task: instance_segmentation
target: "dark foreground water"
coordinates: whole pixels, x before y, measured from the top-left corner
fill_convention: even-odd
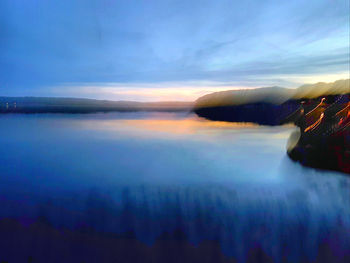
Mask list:
[[[71,115],[0,115],[0,262],[345,262],[350,262],[350,177],[334,172],[324,172],[302,167],[288,159],[285,153],[288,137],[295,128],[291,126],[271,127],[200,120],[191,114],[149,113],[115,113],[111,114]]]

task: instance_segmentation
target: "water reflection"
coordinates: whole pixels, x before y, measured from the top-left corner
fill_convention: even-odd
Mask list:
[[[51,250],[66,256],[72,254],[81,259],[86,252],[79,251],[79,238],[100,240],[89,249],[103,243],[96,253],[101,257],[111,253],[108,247],[122,247],[119,257],[131,249],[132,253],[164,260],[161,255],[163,250],[190,259],[197,247],[204,257],[226,260],[231,257],[241,263],[247,259],[257,262],[265,257],[277,262],[315,261],[320,262],[346,262],[349,256],[350,244],[350,178],[334,172],[323,172],[305,168],[290,161],[285,154],[286,144],[293,127],[262,127],[254,125],[204,121],[187,114],[131,114],[63,115],[17,115],[0,118],[0,165],[1,169],[0,186],[0,230],[5,235],[5,229],[15,229],[17,239],[30,237],[37,242],[44,240],[51,242]],[[16,239],[10,231],[7,240],[14,240],[2,245],[7,248],[3,255],[8,260],[16,257],[15,249]],[[22,253],[34,257],[40,262],[40,250],[32,247]],[[61,240],[66,240],[77,252],[69,252]],[[2,220],[11,218],[20,222],[20,226]],[[84,262],[97,262],[92,258],[86,257]],[[130,244],[131,239],[141,243]],[[63,230],[57,233],[49,229]]]
[[[214,130],[220,129],[222,132],[222,129],[236,129],[257,128],[258,126],[252,123],[233,123],[217,121],[215,122],[208,121],[192,115],[181,119],[140,119],[116,120],[107,120],[100,122],[98,129],[109,130],[119,130],[123,128],[134,130],[142,131],[142,133],[149,131],[150,132],[165,133],[169,135],[192,135],[204,130]],[[85,123],[87,126],[94,127],[94,123]]]

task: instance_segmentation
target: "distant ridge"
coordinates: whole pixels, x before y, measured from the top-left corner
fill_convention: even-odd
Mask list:
[[[182,102],[178,101],[168,102],[145,102],[123,101],[116,101],[102,100],[78,98],[40,97],[0,97],[0,113],[89,113],[100,112],[123,111],[190,111],[193,106],[193,102]]]

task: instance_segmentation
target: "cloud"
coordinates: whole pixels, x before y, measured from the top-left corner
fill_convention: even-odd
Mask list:
[[[50,87],[60,87],[64,90],[64,83],[73,83],[72,86],[95,85],[101,87],[108,83],[115,83],[116,88],[130,83],[137,87],[142,87],[144,83],[159,88],[158,83],[188,83],[182,87],[191,86],[193,82],[203,82],[229,86],[263,86],[273,80],[292,85],[296,75],[339,75],[349,70],[349,2],[340,0],[319,0],[283,2],[275,0],[262,1],[258,0],[238,1],[158,1],[154,0],[145,2],[102,0],[53,1],[35,0],[3,0],[0,5],[0,93],[31,93],[50,92]]]

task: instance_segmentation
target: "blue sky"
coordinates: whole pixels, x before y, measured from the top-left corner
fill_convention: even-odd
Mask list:
[[[277,0],[218,1],[194,0],[188,1],[149,0],[145,1],[123,0],[119,1],[109,0],[0,0],[0,95],[66,96],[100,98],[140,100],[189,100],[211,91],[236,88],[271,86],[297,87],[301,84],[349,78],[349,0],[301,0],[285,1]]]

